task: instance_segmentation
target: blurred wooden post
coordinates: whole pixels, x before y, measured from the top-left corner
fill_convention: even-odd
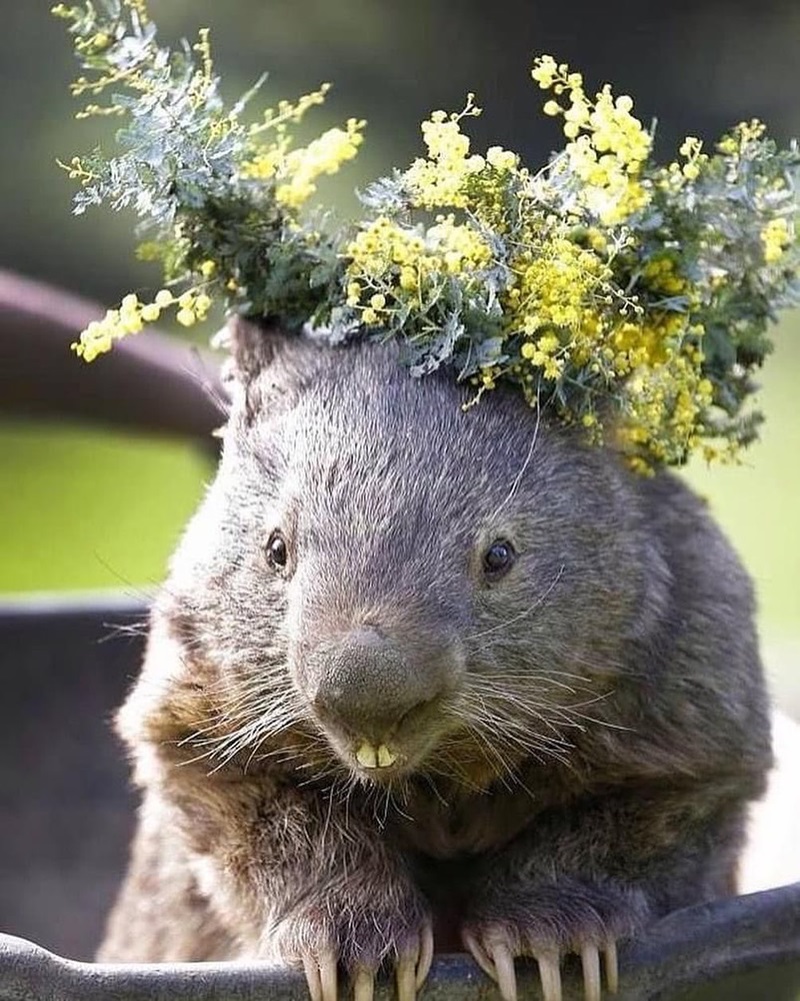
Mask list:
[[[213,449],[210,432],[224,422],[223,395],[218,376],[218,362],[214,357],[155,331],[121,341],[111,353],[87,366],[68,347],[90,320],[102,317],[104,309],[70,293],[0,270],[0,414],[23,417],[80,419],[136,431],[181,436]]]

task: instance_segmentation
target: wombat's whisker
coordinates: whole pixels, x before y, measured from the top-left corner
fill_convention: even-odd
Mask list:
[[[558,730],[550,719],[540,709],[550,712],[564,707],[547,704],[536,704],[507,692],[499,693],[487,699],[484,695],[478,695],[476,700],[476,694],[466,689],[461,695],[465,705],[470,707],[477,717],[490,721],[492,725],[500,729],[501,720],[516,728],[525,723],[525,717],[541,723],[558,735]],[[557,739],[545,734],[537,733],[538,739]]]
[[[501,502],[495,509],[490,517],[490,521],[496,521],[503,510],[513,499],[532,460],[535,450],[539,434],[541,415],[541,411],[538,406],[535,411],[535,422],[529,448],[526,457],[517,473],[507,494]]]
[[[245,765],[245,772],[254,759],[260,760],[266,756],[262,750],[263,744],[272,737],[272,739],[303,720],[290,705],[277,713],[273,712],[267,719],[262,713],[239,726],[231,732],[211,736],[195,734],[188,740],[198,746],[210,747],[208,751],[190,760],[197,761],[206,758],[219,761],[218,768],[230,763],[236,756],[249,748],[250,754]],[[228,717],[224,717],[217,725],[221,725]]]
[[[587,690],[592,690],[589,681],[585,675],[566,672],[559,669],[547,670],[532,670],[506,671],[493,671],[489,674],[470,673],[470,684],[477,686],[489,686],[508,683],[531,687],[530,682],[541,682],[574,693],[583,687]]]
[[[503,786],[507,789],[512,789],[512,776],[513,770],[503,754],[497,741],[490,738],[492,728],[482,727],[478,724],[469,728],[470,733],[476,741],[476,745],[483,753],[484,757],[490,764],[494,762],[494,770]]]
[[[295,707],[287,706],[265,715],[260,709],[244,715],[230,712],[221,712],[215,717],[214,721],[204,728],[195,730],[193,734],[179,743],[194,742],[200,745],[227,742],[239,735],[256,732],[267,736],[277,734],[293,723],[301,721],[302,717],[297,711]],[[218,732],[229,720],[235,720],[239,724],[233,732]],[[199,735],[202,740],[196,740]]]
[[[101,644],[124,637],[128,638],[133,637],[146,636],[149,630],[149,616],[145,616],[141,620],[137,620],[127,623],[104,623],[104,627],[108,632],[97,640]]]
[[[336,763],[329,760],[323,765],[317,762],[306,761],[296,763],[299,769],[308,770],[314,768],[313,773],[303,780],[297,782],[297,787],[302,789],[318,785],[328,779],[335,782],[341,779],[342,771],[341,767]]]
[[[494,707],[495,703],[507,703],[516,707],[528,715],[533,715],[540,711],[548,712],[553,709],[562,709],[568,707],[569,703],[561,703],[545,699],[531,698],[522,690],[516,693],[511,686],[481,686],[468,684],[463,692],[466,696],[480,699],[482,705],[490,709]],[[585,702],[579,705],[590,704]],[[481,687],[485,689],[481,692]]]
[[[557,759],[567,763],[568,754],[574,746],[559,731],[553,722],[538,711],[531,712],[524,703],[503,706],[502,700],[489,706],[481,696],[476,702],[469,699],[472,693],[464,692],[462,696],[466,710],[463,717],[469,721],[469,729],[483,738],[485,744],[496,756],[499,744],[505,744],[541,760],[548,757]],[[546,725],[553,733],[543,733],[537,729],[533,730],[526,729],[524,716],[520,719],[520,710],[533,717],[536,722]]]
[[[424,769],[420,771],[420,775],[426,779],[427,784],[431,786],[437,799],[446,806],[448,805],[435,785],[432,781],[432,776],[439,776],[451,783],[455,782],[459,786],[474,792],[482,792],[481,788],[469,774],[465,765],[458,752],[463,748],[463,739],[459,741],[452,738],[445,738],[437,748],[435,757],[425,762]]]
[[[419,773],[419,776],[425,783],[443,808],[449,809],[449,802],[444,798],[434,780],[434,775],[444,775],[443,771],[433,766],[429,766]]]

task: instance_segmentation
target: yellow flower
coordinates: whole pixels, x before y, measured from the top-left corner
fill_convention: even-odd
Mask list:
[[[531,76],[539,85],[543,89],[551,89],[558,76],[558,67],[553,57],[549,55],[542,55],[535,60],[534,67],[531,72]]]
[[[155,302],[150,304],[147,304],[142,307],[141,314],[142,320],[147,323],[158,320],[161,312],[159,307]]]
[[[377,324],[379,319],[378,314],[375,309],[369,308],[364,309],[361,315],[362,322],[366,325],[369,326]]]
[[[211,297],[204,293],[200,293],[197,297],[194,304],[194,310],[199,320],[204,320],[206,317],[212,303]]]
[[[489,165],[499,171],[513,171],[518,167],[519,161],[519,157],[516,153],[506,150],[499,146],[491,146],[486,153],[486,160]]]
[[[177,312],[176,317],[177,321],[184,326],[192,326],[196,321],[196,317],[194,311],[188,308],[182,308]]]
[[[760,234],[764,250],[764,258],[767,263],[774,263],[782,257],[787,246],[791,244],[793,237],[788,220],[784,217],[778,217],[769,221]]]
[[[174,304],[179,306],[176,318],[182,325],[189,326],[205,318],[212,304],[211,298],[205,293],[191,288],[176,299],[169,290],[161,289],[152,302],[142,302],[136,294],[130,293],[123,298],[118,309],[108,310],[102,320],[90,322],[80,335],[78,341],[71,345],[72,349],[87,362],[110,350],[114,342],[128,335],[140,332],[146,324],[158,320],[163,309]]]
[[[278,203],[289,208],[296,209],[303,205],[316,190],[316,182],[320,176],[337,172],[343,163],[355,157],[362,142],[365,122],[350,118],[345,129],[335,128],[329,130],[313,141],[307,147],[287,152],[276,172],[279,182],[274,193]]]
[[[424,141],[428,151],[428,159],[417,158],[406,172],[405,179],[419,206],[430,210],[443,207],[464,208],[467,204],[467,194],[465,188],[470,178],[482,170],[486,162],[482,156],[469,156],[470,139],[461,132],[460,123],[462,118],[479,114],[480,110],[472,102],[473,95],[469,95],[467,104],[462,112],[447,117],[444,112],[435,112],[421,127]]]
[[[400,288],[407,291],[415,289],[417,286],[418,277],[416,269],[412,266],[407,265],[401,268],[399,279]]]

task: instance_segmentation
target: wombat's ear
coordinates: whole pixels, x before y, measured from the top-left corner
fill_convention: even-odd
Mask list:
[[[226,379],[233,379],[243,385],[250,383],[266,368],[272,363],[286,338],[278,327],[247,320],[238,315],[228,319],[227,325],[215,336],[214,346],[229,349],[232,364],[227,367]]]
[[[234,404],[242,405],[247,423],[251,422],[264,408],[290,405],[310,379],[314,355],[318,353],[302,336],[287,334],[275,325],[261,323],[234,316],[215,338],[215,346],[228,348],[231,360],[223,367],[223,383]]]

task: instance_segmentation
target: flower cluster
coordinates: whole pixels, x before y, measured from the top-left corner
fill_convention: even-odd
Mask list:
[[[542,56],[537,61],[531,75],[543,89],[552,89],[558,97],[568,93],[569,107],[554,99],[547,100],[543,108],[545,114],[564,117],[563,132],[570,141],[565,145],[563,162],[559,167],[573,183],[575,205],[607,226],[622,222],[636,211],[645,207],[649,200],[648,190],[639,179],[651,151],[652,138],[632,114],[633,102],[627,94],[614,98],[609,85],[605,85],[592,101],[585,93],[582,74],[570,71],[566,64],[558,65],[551,56]]]
[[[205,320],[212,303],[211,298],[204,292],[196,288],[187,290],[176,296],[169,289],[161,289],[151,302],[142,302],[137,295],[132,293],[125,296],[118,309],[109,309],[102,320],[90,322],[73,347],[77,354],[88,362],[111,349],[114,342],[128,335],[140,332],[146,324],[157,321],[164,310],[173,306],[177,308],[176,319],[182,325],[188,327]]]
[[[116,209],[132,207],[154,238],[140,245],[140,257],[162,261],[167,283],[182,288],[166,305],[176,308],[178,322],[187,325],[205,317],[211,300],[233,311],[280,316],[287,326],[298,329],[327,302],[329,285],[339,270],[335,240],[302,214],[320,179],[357,155],[365,122],[352,119],[342,128],[331,128],[305,146],[295,145],[293,131],[309,110],[323,103],[330,85],[263,111],[260,120],[248,124],[244,116],[262,81],[230,109],[222,103],[213,66],[208,29],[201,29],[196,42],[174,51],[159,45],[144,0],[87,0],[75,5],[59,3],[52,12],[67,22],[84,72],[71,87],[74,94],[93,98],[78,117],[113,114],[127,117],[126,127],[117,134],[119,153],[109,159],[97,151],[60,165],[82,186],[75,200],[75,213],[104,202]],[[154,308],[132,309],[131,298],[84,331],[73,349],[88,361],[108,350],[116,339],[159,317]]]
[[[141,252],[162,260],[168,285],[150,303],[131,296],[84,332],[75,349],[88,361],[173,306],[184,325],[203,318],[214,300],[240,314],[277,319],[290,331],[310,324],[334,343],[360,336],[402,339],[412,374],[423,375],[444,364],[475,387],[476,398],[500,383],[516,385],[530,403],[622,450],[635,470],[682,463],[694,449],[709,457],[731,458],[754,437],[759,417],[746,408],[754,389],[752,376],[770,348],[765,332],[778,307],[800,300],[795,180],[800,157],[796,145],[779,151],[758,121],[741,123],[708,152],[697,137],[686,137],[675,160],[662,167],[652,162],[653,135],[633,113],[633,100],[604,85],[591,95],[580,73],[546,55],[535,60],[531,77],[548,94],[543,112],[561,121],[566,144],[541,171],[530,172],[516,153],[497,146],[475,153],[462,126],[480,112],[471,94],[460,113],[434,112],[421,128],[426,154],[366,190],[364,220],[329,234],[306,210],[320,179],[357,155],[365,123],[354,119],[297,148],[291,132],[307,111],[324,101],[327,87],[266,111],[255,125],[244,124],[243,111],[252,93],[228,110],[219,98],[207,31],[177,53],[159,47],[143,0],[89,0],[55,10],[68,21],[85,74],[72,89],[93,99],[86,114],[127,114],[120,155],[75,157],[63,166],[81,184],[75,211],[100,202],[134,207],[156,237]],[[107,107],[95,103],[113,87]]]
[[[464,112],[448,116],[438,111],[421,127],[428,156],[372,188],[365,201],[374,214],[347,247],[345,319],[402,337],[411,348],[414,371],[424,372],[448,362],[482,391],[502,381],[516,383],[532,405],[551,408],[563,422],[584,426],[595,440],[605,440],[624,451],[632,467],[643,472],[663,464],[680,464],[696,449],[707,458],[732,458],[753,439],[759,418],[745,406],[754,389],[752,374],[770,348],[764,332],[776,308],[800,298],[794,174],[800,161],[796,146],[779,152],[758,122],[740,124],[709,155],[695,136],[685,139],[676,161],[662,167],[651,163],[652,135],[634,115],[630,96],[615,97],[607,84],[590,98],[581,75],[546,55],[534,62],[533,80],[553,94],[544,105],[545,114],[562,118],[566,145],[543,170],[531,174],[514,153],[497,148],[476,155],[461,128],[463,118],[479,113],[471,97]],[[481,249],[464,257],[464,273],[454,272],[431,252],[432,239],[444,216],[462,244]],[[383,239],[370,239],[378,225]],[[440,213],[427,223],[425,213]]]

